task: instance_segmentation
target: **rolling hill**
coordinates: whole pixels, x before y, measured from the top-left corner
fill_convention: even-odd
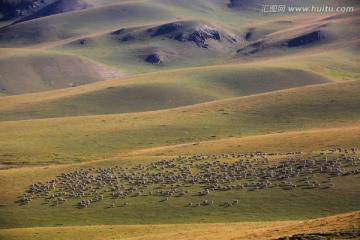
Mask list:
[[[297,24],[291,21],[277,23],[283,25],[282,30],[265,33],[267,26],[260,25],[260,33],[257,33],[256,26],[249,29],[248,35],[250,43],[237,51],[239,57],[252,55],[256,55],[264,57],[279,54],[293,54],[300,51],[316,49],[316,51],[326,51],[330,48],[339,48],[356,44],[359,32],[354,31],[358,22],[358,13],[352,13],[348,14],[338,14],[339,17],[335,18],[322,17],[308,22],[307,23]],[[336,38],[342,38],[341,42]]]
[[[23,119],[91,115],[123,113],[151,111],[177,107],[241,96],[245,96],[278,90],[331,82],[332,80],[314,73],[290,68],[265,67],[259,71],[256,66],[249,66],[245,68],[235,66],[203,68],[198,68],[148,74],[109,81],[97,85],[97,89],[84,87],[79,89],[74,88],[51,93],[50,100],[47,93],[29,95],[20,102],[13,105],[14,109],[4,110],[11,105],[11,99],[21,100],[21,97],[17,98],[12,97],[0,99],[0,104],[4,106],[0,119],[5,120],[16,120]]]
[[[3,152],[3,162],[13,164],[19,162],[23,164],[41,162],[87,161],[112,155],[122,151],[141,149],[190,142],[194,142],[233,136],[245,136],[278,132],[357,125],[358,123],[358,91],[360,90],[358,80],[349,82],[335,83],[306,87],[229,99],[174,109],[129,114],[84,116],[80,117],[66,117],[50,119],[40,119],[16,121],[4,121],[0,123],[0,135],[2,139],[7,139],[7,143],[2,146]],[[16,129],[10,132],[5,129]]]
[[[104,31],[107,29],[111,30],[121,25],[130,25],[143,24],[150,20],[156,20],[152,17],[156,14],[158,21],[170,18],[170,13],[160,6],[147,4],[142,4],[141,1],[133,1],[131,2],[119,3],[106,6],[101,6],[97,8],[92,8],[85,11],[74,12],[70,12],[32,20],[11,25],[4,27],[0,30],[0,47],[12,47],[37,45],[46,42],[59,41],[80,36],[86,34],[90,34],[97,31]],[[93,19],[94,14],[98,17]],[[68,15],[64,19],[64,15]],[[141,14],[141,18],[137,17]]]
[[[127,75],[126,74],[85,58],[72,55],[57,53],[45,53],[34,51],[25,51],[9,50],[15,53],[4,57],[0,57],[0,70],[2,73],[0,76],[0,81],[1,93],[4,95],[10,95],[52,90],[57,89],[73,87],[123,76]]]

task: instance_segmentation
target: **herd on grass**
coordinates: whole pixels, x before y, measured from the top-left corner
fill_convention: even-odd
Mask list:
[[[45,205],[56,206],[69,202],[79,208],[85,208],[107,199],[106,209],[117,206],[126,207],[133,197],[156,197],[159,203],[169,201],[174,197],[199,196],[199,201],[195,203],[189,201],[186,207],[192,207],[213,205],[214,201],[205,199],[215,191],[260,191],[271,188],[277,188],[285,190],[291,190],[296,188],[307,189],[319,189],[334,188],[337,178],[360,174],[360,169],[357,165],[360,161],[355,148],[347,149],[336,148],[328,150],[322,150],[318,155],[305,157],[303,152],[273,153],[232,154],[181,156],[171,159],[157,161],[146,166],[142,164],[132,167],[116,166],[112,168],[92,168],[77,170],[70,173],[64,173],[49,182],[38,182],[31,185],[17,202],[21,205],[27,204],[36,199],[43,199]],[[229,201],[223,200],[219,205],[227,207],[240,204],[238,199]],[[270,164],[274,161],[278,164]],[[284,159],[279,161],[275,159]]]

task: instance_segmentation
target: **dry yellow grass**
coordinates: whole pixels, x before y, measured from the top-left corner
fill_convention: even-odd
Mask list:
[[[140,240],[156,239],[160,240],[177,239],[192,239],[197,240],[212,239],[216,240],[223,239],[234,239],[243,240],[253,239],[260,240],[273,239],[285,236],[290,236],[295,234],[310,233],[316,233],[340,231],[360,228],[360,211],[356,212],[348,213],[325,218],[321,218],[307,221],[249,222],[227,223],[203,224],[144,225],[121,225],[99,226],[65,227],[30,228],[18,229],[8,229],[0,230],[0,238],[9,240],[14,239],[54,239],[63,240],[67,239],[78,240],[86,239],[107,240],[113,239],[134,240]]]
[[[295,131],[252,136],[238,138],[238,137],[227,138],[210,141],[187,143],[170,146],[146,149],[134,151],[124,152],[121,153],[117,156],[152,156],[167,155],[196,154],[200,153],[213,154],[222,152],[226,153],[239,152],[254,152],[259,151],[270,152],[279,151],[277,152],[295,151],[293,150],[308,152],[320,149],[329,149],[338,146],[346,148],[350,148],[359,143],[360,135],[360,125],[354,125],[350,127],[347,127],[320,129],[312,129],[301,131]]]

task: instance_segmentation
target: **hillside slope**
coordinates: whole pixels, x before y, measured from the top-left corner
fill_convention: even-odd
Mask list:
[[[121,77],[127,75],[119,71],[108,67],[85,58],[72,55],[58,54],[59,53],[28,52],[24,54],[14,49],[15,54],[3,57],[0,57],[0,90],[3,95],[9,95],[20,94],[72,87],[110,79],[117,77]],[[16,52],[21,53],[16,55]]]
[[[312,14],[308,13],[269,15],[253,10],[229,9],[225,1],[207,1],[198,0],[185,4],[180,1],[152,0],[136,1],[114,1],[81,0],[88,6],[94,7],[78,11],[72,11],[25,21],[4,27],[0,29],[0,47],[36,48],[62,54],[66,53],[83,57],[113,67],[130,74],[134,74],[192,67],[258,61],[270,62],[288,57],[312,59],[313,54],[323,54],[327,57],[330,52],[341,54],[350,48],[356,49],[359,43],[357,27],[359,22],[359,11],[344,14],[330,13]],[[359,66],[352,60],[343,58],[337,60],[336,72],[330,76],[343,74],[349,64]],[[330,62],[321,69],[321,74],[335,72],[334,65]],[[72,3],[58,0],[53,3],[64,10],[68,4],[76,6],[77,0]],[[23,81],[19,75],[10,74],[11,79],[19,83]],[[16,66],[16,59],[2,64]],[[247,4],[258,4],[258,2],[242,1]],[[52,5],[48,1],[44,11]],[[339,5],[341,1],[335,1],[331,4]],[[51,7],[55,13],[57,7]],[[296,4],[293,0],[288,4]],[[315,66],[324,61],[320,60]],[[347,64],[340,64],[345,60]],[[298,45],[299,42],[307,43]],[[34,14],[40,14],[37,10]]]
[[[257,66],[240,67],[235,65],[228,66],[196,68],[148,74],[108,81],[102,84],[90,85],[61,91],[14,97],[0,99],[1,120],[11,120],[88,115],[111,114],[152,111],[177,107],[235,97],[244,96],[310,85],[327,83],[332,80],[320,75],[292,68],[273,67],[269,66],[258,70]],[[81,71],[76,71],[81,77]],[[88,70],[86,74],[92,74]],[[18,83],[25,85],[23,81]],[[42,64],[38,59],[37,63]],[[25,88],[20,88],[25,92]],[[84,67],[81,69],[89,69]]]
[[[72,117],[18,121],[4,121],[0,123],[0,137],[8,141],[2,146],[1,161],[13,164],[20,162],[27,164],[35,161],[63,163],[77,161],[87,161],[113,155],[123,151],[170,145],[189,142],[194,142],[234,136],[247,136],[260,134],[321,128],[344,127],[359,123],[359,113],[358,109],[359,101],[360,82],[356,81],[313,86],[230,99],[174,109],[150,112],[114,115],[104,115],[80,117]],[[11,133],[5,129],[14,129]]]
[[[132,1],[93,8],[83,11],[69,12],[36,19],[4,27],[0,29],[0,47],[24,47],[48,42],[59,41],[70,38],[100,31],[110,31],[120,25],[135,25],[144,24],[150,21],[160,21],[166,19],[171,19],[170,12],[158,5],[144,4],[140,1]]]

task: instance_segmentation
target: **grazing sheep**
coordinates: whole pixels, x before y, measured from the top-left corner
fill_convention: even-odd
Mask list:
[[[285,153],[267,153],[229,154],[225,153],[212,155],[196,154],[192,156],[180,156],[176,158],[159,160],[146,166],[141,164],[131,168],[119,166],[112,168],[92,168],[76,170],[70,173],[62,173],[53,180],[46,182],[39,181],[29,186],[24,195],[19,198],[19,203],[28,204],[34,199],[44,198],[46,203],[51,203],[52,198],[54,205],[61,205],[76,197],[82,200],[77,205],[81,207],[86,207],[92,203],[97,203],[106,198],[146,197],[154,198],[159,197],[168,202],[169,196],[186,198],[197,193],[198,197],[208,195],[214,191],[229,191],[234,192],[242,190],[257,190],[262,191],[268,188],[280,188],[288,190],[299,187],[306,187],[310,189],[321,186],[320,179],[329,179],[323,186],[334,187],[337,178],[358,174],[360,170],[355,167],[359,159],[351,155],[352,150],[334,148],[327,151],[322,151],[322,157],[311,157],[307,158],[295,155],[302,154],[298,151],[292,151]],[[270,165],[272,156],[284,156],[284,160],[276,164]],[[236,200],[232,203],[226,201],[225,206],[237,205],[240,201]],[[212,201],[203,200],[200,205],[212,205]],[[326,154],[335,154],[340,152],[342,153],[335,157],[330,157]],[[148,194],[144,194],[146,188],[151,189]],[[194,206],[191,202],[188,206]],[[184,189],[190,187],[188,191]]]

